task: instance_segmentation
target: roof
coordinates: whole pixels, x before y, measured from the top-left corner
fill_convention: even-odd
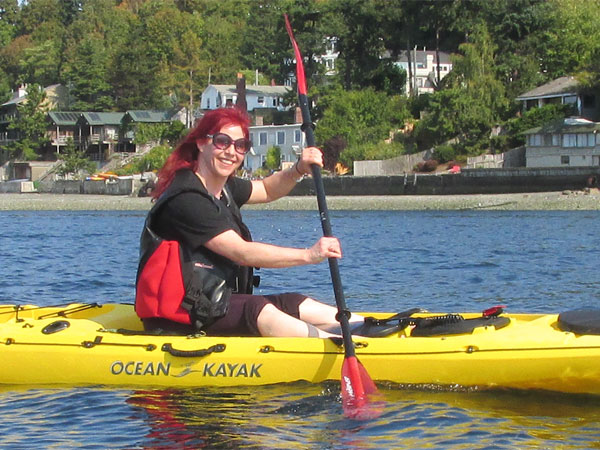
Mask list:
[[[525,100],[537,98],[552,97],[559,97],[569,95],[577,95],[579,88],[579,82],[572,76],[564,76],[566,77],[561,77],[518,96],[515,100]]]
[[[524,131],[524,134],[547,134],[564,132],[575,133],[587,133],[600,130],[600,123],[577,117],[571,117],[564,119],[559,119],[548,123],[541,126]]]
[[[82,117],[85,121],[91,125],[120,125],[123,117],[125,113],[119,112],[83,112],[80,117]]]
[[[268,85],[246,85],[246,95],[284,95],[288,93],[291,89],[291,87],[279,85],[274,86]],[[237,94],[236,85],[208,85],[211,86],[221,93],[226,94]]]
[[[415,56],[415,51],[411,52],[417,62],[426,63],[428,54],[429,55],[433,56],[433,62],[437,64],[437,56],[436,51],[424,50],[417,50]],[[440,60],[440,64],[451,64],[450,54],[445,52],[440,51],[439,54]],[[398,57],[397,62],[403,62],[408,63],[408,58],[406,52],[402,52]],[[391,55],[388,51],[386,55]]]
[[[72,112],[52,111],[48,112],[48,116],[52,122],[56,125],[61,126],[74,126],[82,114],[81,112]]]
[[[22,88],[13,93],[13,97],[8,101],[4,103],[0,106],[5,106],[14,104],[17,105],[25,101],[27,97],[26,88]],[[59,84],[53,84],[43,88],[44,91],[47,95],[54,90],[62,86]],[[20,95],[18,94],[24,91],[24,95]]]
[[[133,122],[144,122],[151,123],[170,122],[172,117],[172,112],[168,110],[131,110],[124,113],[129,116]]]

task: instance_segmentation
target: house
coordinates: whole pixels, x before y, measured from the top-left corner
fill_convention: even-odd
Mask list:
[[[79,147],[86,152],[89,159],[96,161],[107,161],[117,149],[119,143],[121,124],[125,113],[119,112],[82,112],[78,120],[77,124],[79,135],[76,141]]]
[[[443,79],[452,70],[453,66],[450,58],[450,54],[443,52],[438,52],[424,49],[419,51],[416,48],[410,52],[410,63],[409,60],[409,55],[405,52],[401,55],[395,63],[395,65],[403,69],[407,74],[412,73],[413,80],[407,79],[405,90],[405,94],[409,94],[411,90],[410,88],[412,83],[414,95],[419,95],[425,93],[433,93],[439,80]],[[440,69],[438,81],[438,65],[437,56],[439,53],[439,63]],[[409,64],[412,64],[411,70],[409,72]]]
[[[256,125],[250,127],[250,139],[252,142],[252,151],[247,154],[244,163],[244,168],[251,171],[261,168],[265,162],[268,149],[275,146],[280,149],[282,166],[287,162],[292,162],[296,161],[301,151],[305,146],[304,135],[301,129],[301,123],[294,124],[274,125]]]
[[[47,135],[50,140],[50,148],[52,153],[61,154],[63,149],[67,144],[69,137],[75,143],[79,143],[79,128],[77,123],[82,113],[81,112],[59,111],[50,111],[47,115],[48,128]]]
[[[185,126],[189,119],[186,108],[174,111],[172,110],[132,110],[125,112],[122,121],[122,132],[120,136],[119,151],[126,152],[137,152],[138,150],[135,141],[136,132],[139,124],[169,124],[175,121],[181,121]]]
[[[18,114],[18,106],[26,101],[27,95],[27,85],[21,85],[13,94],[12,98],[8,101],[0,105],[0,149],[5,146],[10,142],[19,138],[14,130],[9,130],[8,126]],[[68,89],[64,86],[60,84],[54,84],[43,89],[47,97],[42,106],[47,110],[64,109],[68,106],[69,100]]]
[[[523,112],[535,107],[540,107],[549,104],[571,104],[576,110],[577,115],[589,120],[600,120],[600,111],[595,94],[582,88],[579,82],[572,76],[565,76],[551,81],[534,89],[522,94],[515,99],[522,103]]]
[[[290,92],[291,88],[286,86],[276,85],[252,85],[246,87],[246,95],[247,111],[253,111],[257,109],[270,108],[280,111],[287,111],[289,107],[284,106],[284,97]],[[235,105],[238,101],[238,90],[236,85],[216,85],[210,84],[203,92],[201,98],[201,109],[206,110],[210,110]]]
[[[537,128],[530,129],[525,132],[526,138],[526,167],[573,167],[600,166],[600,123],[594,122],[581,118],[568,118],[558,120]]]

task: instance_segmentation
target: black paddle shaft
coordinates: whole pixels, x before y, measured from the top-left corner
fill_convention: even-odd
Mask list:
[[[349,322],[350,312],[347,308],[344,295],[337,257],[328,259],[338,313],[336,317],[341,326],[345,353],[345,357],[355,356],[355,352],[350,329]],[[323,233],[324,237],[333,237],[321,171],[319,165],[313,164],[311,167],[313,179],[315,184],[318,205]],[[302,127],[306,137],[306,142],[309,147],[315,146],[314,132],[308,104],[308,99],[306,94],[298,94],[300,108],[302,113],[303,123]]]

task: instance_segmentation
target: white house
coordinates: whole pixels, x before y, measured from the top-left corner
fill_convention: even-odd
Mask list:
[[[253,144],[252,151],[247,154],[244,163],[244,168],[251,170],[255,170],[263,166],[269,148],[276,146],[280,148],[282,166],[286,162],[291,162],[296,161],[305,145],[305,141],[304,134],[301,130],[301,123],[294,124],[274,125],[256,125],[250,127],[250,138]]]
[[[283,112],[290,107],[285,107],[283,103],[284,96],[288,93],[291,88],[286,86],[254,85],[246,86],[246,94],[247,110],[252,111],[259,108],[273,108]],[[216,109],[220,107],[232,106],[236,104],[238,95],[235,85],[215,85],[211,84],[202,92],[200,109],[207,110]]]
[[[600,123],[580,118],[568,118],[552,122],[541,127],[534,128],[526,131],[526,167],[573,167],[600,166]]]
[[[409,95],[411,82],[413,86],[415,95],[434,92],[434,86],[438,79],[437,68],[437,56],[436,51],[425,50],[418,50],[415,48],[411,53],[412,72],[413,80],[407,80],[405,93]],[[443,52],[439,52],[440,66],[439,78],[442,79],[452,70],[453,66],[448,53]],[[404,69],[407,75],[409,74],[409,58],[405,51],[394,64]]]

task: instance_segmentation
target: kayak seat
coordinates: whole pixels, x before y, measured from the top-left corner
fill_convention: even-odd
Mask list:
[[[414,326],[410,336],[417,337],[428,337],[448,335],[469,334],[473,332],[476,328],[493,326],[497,330],[509,325],[511,318],[496,316],[485,316],[469,319],[465,319],[461,316],[457,314],[447,314],[449,315],[423,318],[413,318]]]
[[[600,335],[600,309],[579,309],[564,312],[558,315],[558,328],[563,331],[571,332],[582,335]]]
[[[477,328],[492,326],[496,329],[500,329],[510,324],[510,318],[497,315],[483,316],[475,318],[467,319],[458,314],[450,314],[428,317],[411,317],[413,314],[427,312],[419,307],[382,319],[366,316],[364,323],[354,324],[350,323],[350,330],[352,335],[367,337],[385,337],[399,332],[408,327],[413,327],[410,336],[417,337],[430,337],[447,335],[470,334]],[[341,334],[341,328],[338,324],[334,326],[320,328],[334,334]]]

